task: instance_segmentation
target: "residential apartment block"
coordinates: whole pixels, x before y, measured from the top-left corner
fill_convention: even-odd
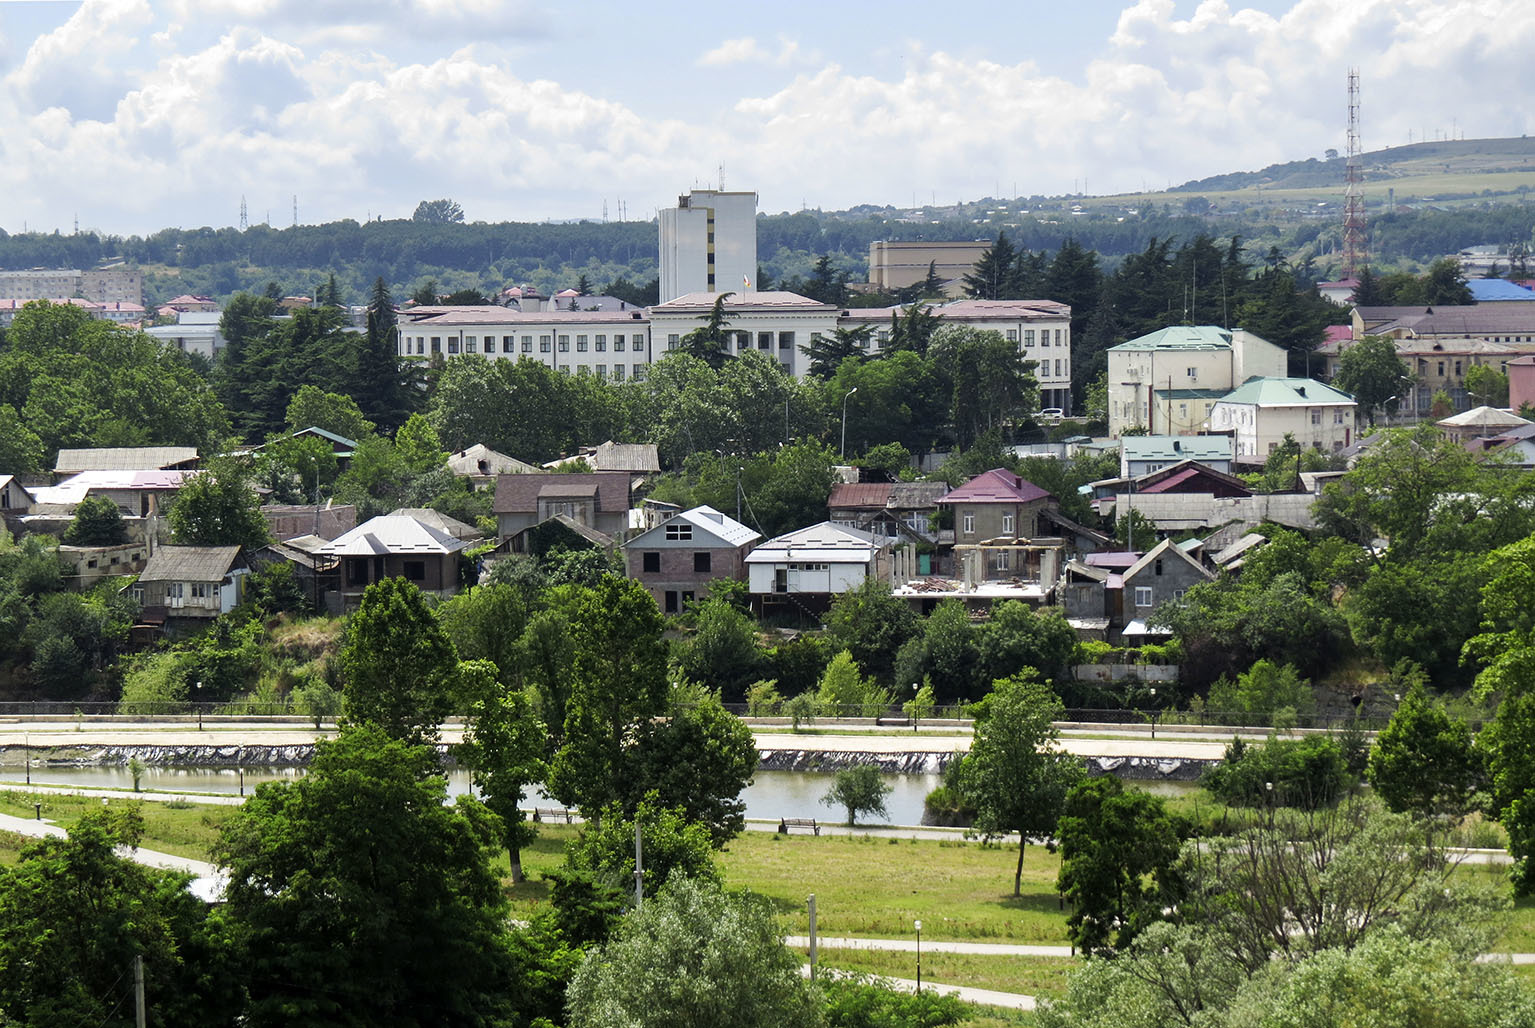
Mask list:
[[[1128,428],[1142,428],[1152,435],[1195,435],[1207,432],[1212,406],[1241,383],[1255,377],[1283,377],[1287,371],[1285,350],[1241,329],[1229,330],[1212,326],[1174,326],[1153,332],[1107,350],[1108,417],[1110,436],[1118,437]]]
[[[659,211],[659,268],[660,296],[663,302],[689,294],[749,290],[757,275],[756,193],[696,189],[679,197],[677,206]]]
[[[1286,435],[1292,436],[1302,447],[1330,453],[1342,450],[1354,442],[1356,404],[1352,396],[1311,379],[1272,377],[1249,380],[1214,404],[1209,417],[1211,432],[1232,434],[1235,444],[1235,457],[1238,462],[1261,463],[1282,443]]]
[[[925,280],[930,269],[940,279],[946,282],[957,280],[972,272],[976,264],[992,245],[992,240],[927,242],[875,240],[870,245],[868,265],[870,284],[879,291],[892,292],[915,285]]]
[[[140,269],[120,266],[110,268],[85,270],[71,269],[39,269],[0,271],[0,300],[22,300],[78,297],[100,304],[131,304],[143,307],[143,278]]]
[[[524,313],[499,306],[471,307],[420,307],[403,311],[398,330],[398,352],[402,357],[428,359],[434,355],[446,357],[470,354],[509,360],[528,358],[565,373],[586,374],[615,381],[643,379],[651,360],[650,332],[645,310],[637,308],[617,311],[548,311]]]

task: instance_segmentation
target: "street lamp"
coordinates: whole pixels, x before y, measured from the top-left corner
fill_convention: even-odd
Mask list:
[[[920,709],[916,702],[919,689],[919,684],[915,682],[912,683],[913,697],[913,701],[911,710],[912,716],[912,725],[914,733],[917,732]]]
[[[921,986],[921,975],[920,942],[922,924],[920,920],[915,920],[916,940],[916,993],[920,996]]]
[[[1158,713],[1156,706],[1156,687],[1151,687],[1149,691],[1152,704],[1151,723],[1151,739],[1155,739],[1156,724]]]
[[[842,415],[841,438],[840,456],[845,457],[846,427],[847,401],[850,397],[858,391],[858,387],[855,386],[845,394],[842,406]]]

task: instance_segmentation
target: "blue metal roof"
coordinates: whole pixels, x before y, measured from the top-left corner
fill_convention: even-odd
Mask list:
[[[1503,279],[1475,279],[1467,281],[1474,303],[1509,301],[1535,301],[1535,292]]]

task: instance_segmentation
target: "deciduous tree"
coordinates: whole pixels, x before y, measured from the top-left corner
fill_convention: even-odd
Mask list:
[[[355,723],[371,725],[390,737],[412,744],[437,740],[440,723],[452,708],[457,662],[452,644],[429,608],[419,588],[402,578],[389,578],[369,585],[346,627],[346,642],[337,660],[343,677],[346,717]]]

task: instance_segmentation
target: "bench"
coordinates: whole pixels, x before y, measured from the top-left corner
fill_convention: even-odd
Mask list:
[[[809,828],[818,837],[820,829],[815,819],[792,818],[781,818],[777,834],[788,834],[791,827],[800,828]]]
[[[898,724],[904,726],[912,725],[912,720],[908,717],[904,715],[898,715],[888,714],[875,717],[876,726],[881,726],[893,724]]]
[[[571,825],[573,812],[566,808],[534,808],[532,818],[533,822],[541,822],[545,820],[556,821],[563,819],[564,823]]]

